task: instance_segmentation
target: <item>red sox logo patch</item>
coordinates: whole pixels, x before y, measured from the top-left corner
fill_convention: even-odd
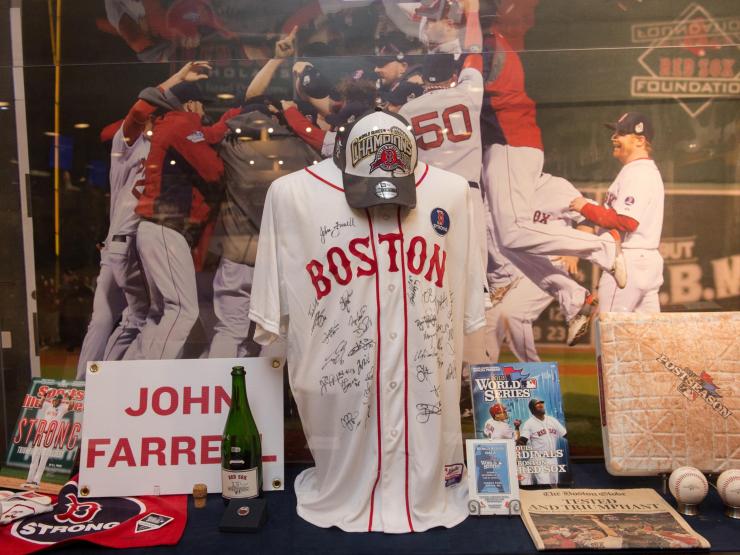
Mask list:
[[[432,226],[435,231],[438,235],[443,236],[447,234],[450,228],[450,218],[448,213],[444,209],[440,208],[434,208],[431,213],[431,220]]]

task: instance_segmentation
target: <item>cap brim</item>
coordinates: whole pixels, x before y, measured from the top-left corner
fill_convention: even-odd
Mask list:
[[[609,122],[605,122],[603,123],[604,127],[605,127],[613,131],[616,131],[617,127],[617,125],[613,123]]]
[[[401,177],[374,177],[358,176],[343,172],[343,184],[345,195],[348,205],[354,208],[362,209],[382,205],[398,205],[413,209],[416,205],[416,183],[414,173]]]

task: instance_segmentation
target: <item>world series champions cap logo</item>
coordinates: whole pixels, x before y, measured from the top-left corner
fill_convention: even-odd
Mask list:
[[[408,175],[411,171],[413,146],[407,133],[398,127],[392,127],[388,129],[380,129],[367,132],[352,140],[350,144],[350,160],[353,167],[357,167],[362,161],[372,156],[374,160],[369,164],[368,175],[378,169],[394,174],[397,170],[402,175]]]

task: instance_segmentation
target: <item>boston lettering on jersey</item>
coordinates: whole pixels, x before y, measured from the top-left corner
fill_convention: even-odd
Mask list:
[[[327,250],[325,263],[314,259],[305,266],[316,292],[317,300],[331,293],[333,279],[338,285],[347,286],[354,277],[368,276],[377,274],[379,264],[372,257],[371,237],[367,236],[353,239],[348,244],[346,250],[336,245]],[[423,276],[426,281],[434,283],[440,289],[443,285],[447,253],[436,243],[430,244],[423,236],[414,236],[409,242],[405,254],[407,267],[410,273]],[[387,272],[399,272],[398,247],[404,237],[399,233],[378,234],[378,243],[388,243],[387,256]],[[384,250],[378,249],[379,254]]]

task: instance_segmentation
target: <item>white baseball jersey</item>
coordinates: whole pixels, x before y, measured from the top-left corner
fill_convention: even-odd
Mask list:
[[[567,432],[563,425],[557,419],[546,414],[543,421],[533,415],[524,423],[520,429],[520,437],[528,439],[527,445],[534,450],[541,451],[553,451],[557,449],[557,440],[565,436]]]
[[[663,282],[663,259],[658,249],[662,230],[664,207],[664,187],[661,175],[654,161],[650,159],[639,159],[625,164],[608,190],[605,205],[615,210],[618,214],[629,216],[640,223],[635,231],[624,234],[623,246],[628,276],[627,286],[623,289],[617,288],[613,277],[607,273],[602,274],[599,284],[600,310],[607,312],[642,312],[655,313],[660,312],[659,290]]]
[[[502,421],[498,421],[492,418],[489,418],[484,425],[484,435],[490,439],[514,439],[514,431],[508,422]]]
[[[618,214],[628,216],[638,221],[639,225],[635,231],[626,233],[622,245],[623,249],[655,249],[659,247],[662,229],[664,208],[664,184],[658,168],[652,159],[639,159],[625,164],[608,190],[605,205],[615,210]]]
[[[457,85],[451,88],[431,90],[405,104],[398,112],[412,124],[412,132],[417,138],[419,160],[461,175],[471,182],[479,183],[481,175],[482,155],[480,120],[483,98],[483,79],[480,71],[474,68],[464,68],[460,73]]]
[[[467,496],[459,406],[464,335],[475,331],[484,325],[483,295],[484,278],[470,216],[471,190],[463,178],[421,163],[416,169],[417,203],[413,210],[388,205],[362,210],[349,208],[343,192],[341,173],[330,159],[274,181],[265,202],[252,291],[250,317],[257,325],[255,340],[264,345],[280,335],[287,335],[287,353],[290,382],[315,466],[301,473],[295,481],[299,516],[320,527],[336,526],[346,531],[377,531],[400,533],[458,524],[467,517]]]
[[[110,223],[106,244],[110,245],[112,235],[135,235],[140,218],[134,210],[138,202],[139,193],[143,190],[144,169],[146,160],[150,149],[150,142],[143,131],[131,146],[127,145],[123,137],[123,125],[115,134],[112,141],[110,179],[111,188],[110,213]]]

